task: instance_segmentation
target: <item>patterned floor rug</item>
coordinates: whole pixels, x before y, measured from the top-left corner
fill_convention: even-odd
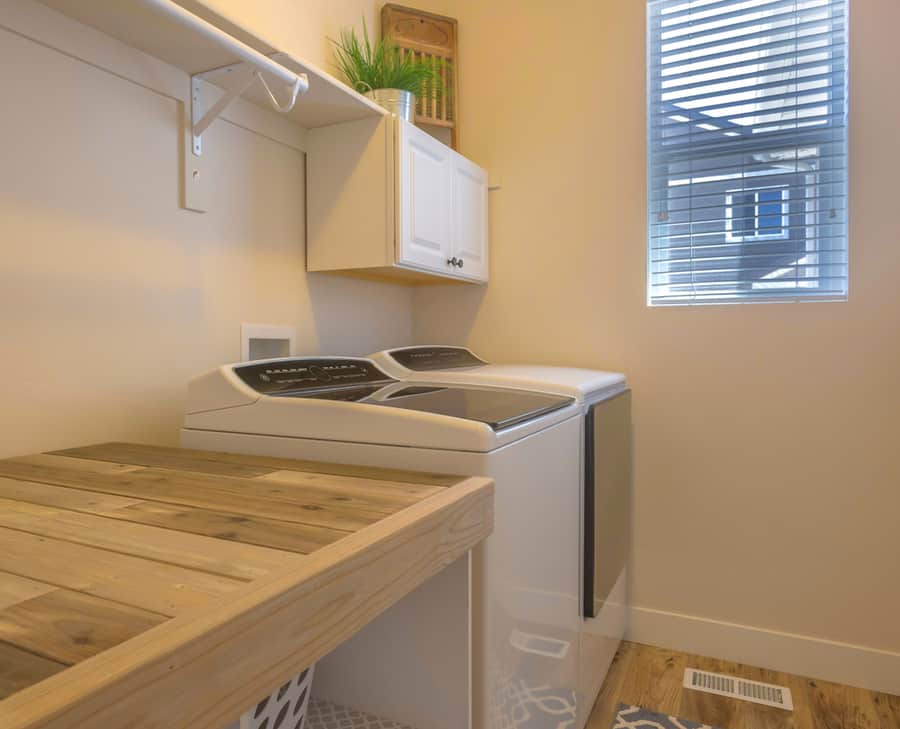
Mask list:
[[[411,727],[335,704],[313,697],[310,701],[305,729],[412,729]]]
[[[717,729],[708,725],[654,712],[641,707],[622,704],[617,707],[617,714],[610,729]]]

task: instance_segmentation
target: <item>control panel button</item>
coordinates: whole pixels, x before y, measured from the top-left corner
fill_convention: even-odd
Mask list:
[[[369,361],[349,358],[337,358],[335,359],[287,359],[234,366],[234,373],[244,382],[258,392],[274,395],[354,385],[364,385],[372,383],[384,384],[393,381],[390,377]]]
[[[401,365],[415,371],[422,371],[468,367],[487,364],[467,349],[462,347],[415,347],[390,352],[390,356]]]

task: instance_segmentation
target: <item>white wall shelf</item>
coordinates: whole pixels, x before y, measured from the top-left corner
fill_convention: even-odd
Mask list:
[[[244,60],[215,41],[198,33],[157,9],[151,1],[139,0],[40,0],[43,4],[193,75],[202,74],[204,79],[228,91],[234,73],[206,73],[233,65]],[[298,74],[307,74],[309,88],[298,100],[289,114],[291,119],[301,127],[312,128],[386,114],[376,104],[314,65],[285,53],[280,53],[265,41],[194,0],[179,0],[178,5],[220,29],[237,40]],[[263,85],[256,83],[242,96],[266,108],[272,108]]]

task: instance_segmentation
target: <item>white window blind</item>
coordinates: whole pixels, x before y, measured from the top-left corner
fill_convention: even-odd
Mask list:
[[[848,288],[847,66],[847,0],[650,0],[648,6],[648,180],[649,202],[648,297],[650,305],[765,301],[846,299]]]

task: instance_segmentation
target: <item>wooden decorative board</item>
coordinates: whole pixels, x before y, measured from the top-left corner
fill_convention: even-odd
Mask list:
[[[4,729],[220,729],[265,695],[334,648],[399,599],[486,537],[492,529],[492,481],[483,479],[121,443],[110,443],[0,461],[0,726]]]
[[[381,12],[382,36],[391,38],[404,52],[433,65],[440,73],[440,85],[427,84],[419,96],[416,112],[416,123],[449,128],[451,133],[451,146],[457,150],[459,142],[458,114],[459,86],[457,38],[458,34],[458,25],[455,19],[393,4],[385,4]]]

